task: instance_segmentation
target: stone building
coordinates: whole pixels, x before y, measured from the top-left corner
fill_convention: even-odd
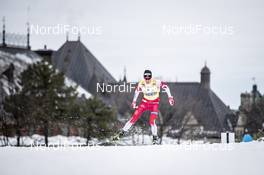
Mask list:
[[[247,123],[247,116],[245,113],[245,112],[249,112],[252,108],[253,104],[258,103],[258,102],[262,97],[262,96],[258,89],[256,84],[255,83],[252,87],[252,88],[251,92],[240,93],[242,94],[240,95],[241,103],[239,109],[238,118],[237,123],[235,128],[235,132],[237,136],[237,137],[241,138],[242,137],[244,133],[246,128],[245,127]]]

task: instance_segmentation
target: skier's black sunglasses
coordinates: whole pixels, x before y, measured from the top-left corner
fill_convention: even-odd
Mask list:
[[[147,74],[149,73],[145,74],[144,75],[144,79],[147,80],[151,79],[152,75],[151,77],[151,74]]]

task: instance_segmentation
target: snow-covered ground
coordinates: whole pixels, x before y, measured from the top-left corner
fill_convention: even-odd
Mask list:
[[[202,144],[180,145],[166,145],[144,146],[104,146],[82,147],[75,148],[67,147],[62,148],[12,147],[4,147],[0,148],[0,155],[1,175],[19,175],[23,174],[28,175],[114,175],[164,175],[168,174],[175,175],[233,175],[237,174],[242,175],[258,175],[263,174],[264,148],[264,142],[254,142],[250,143],[222,144]]]
[[[49,144],[49,146],[77,146],[86,145],[86,138],[81,137],[77,136],[72,136],[68,137],[60,135],[55,135],[57,136],[52,136],[48,138]],[[121,140],[114,143],[117,145],[129,146],[136,145],[152,145],[152,136],[148,135],[135,134],[134,136],[131,135],[121,138]],[[44,136],[36,134],[35,134],[31,136],[24,136],[20,137],[20,146],[45,145],[45,141]],[[0,136],[0,146],[15,146],[17,143],[17,138],[15,137],[10,137],[8,138],[8,142],[7,144],[7,140],[4,136]],[[173,139],[169,137],[164,136],[162,140],[162,144],[165,145],[169,145],[167,144],[173,145],[178,144],[178,140],[177,139]],[[109,139],[99,140],[95,138],[94,138],[89,141],[89,145],[101,145],[107,143],[111,142],[110,141]],[[203,140],[192,141],[188,140],[181,140],[181,144],[200,144],[209,143]]]

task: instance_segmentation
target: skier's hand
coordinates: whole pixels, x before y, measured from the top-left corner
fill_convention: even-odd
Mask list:
[[[173,96],[172,96],[170,97],[169,98],[169,103],[172,107],[175,103]]]
[[[137,106],[135,101],[133,101],[131,105],[131,106],[133,109],[137,109],[139,107]]]

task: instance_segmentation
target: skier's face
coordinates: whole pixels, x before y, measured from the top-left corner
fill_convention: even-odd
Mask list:
[[[151,73],[144,73],[144,75],[143,75],[145,80],[150,80],[152,77]]]
[[[148,85],[151,81],[151,79],[145,79],[145,81]]]

